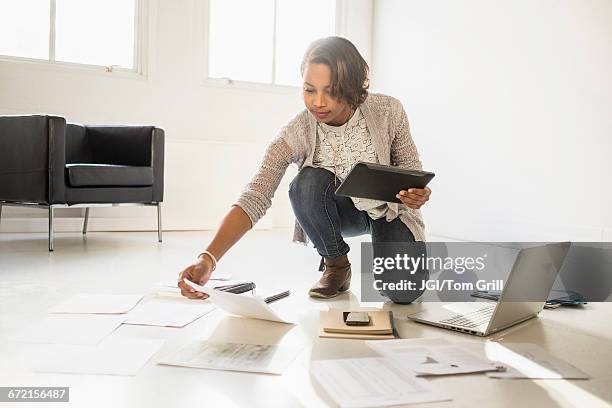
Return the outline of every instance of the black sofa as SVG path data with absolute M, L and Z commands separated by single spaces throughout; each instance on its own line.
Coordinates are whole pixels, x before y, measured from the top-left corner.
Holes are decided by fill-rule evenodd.
M 162 241 L 161 204 L 163 200 L 164 174 L 164 130 L 153 126 L 92 126 L 67 123 L 64 117 L 48 115 L 30 115 L 26 116 L 0 116 L 0 218 L 2 206 L 25 206 L 49 209 L 49 251 L 53 251 L 53 211 L 57 208 L 86 207 L 83 234 L 87 231 L 89 208 L 93 206 L 132 204 L 152 205 L 157 206 L 158 227 L 158 242 Z

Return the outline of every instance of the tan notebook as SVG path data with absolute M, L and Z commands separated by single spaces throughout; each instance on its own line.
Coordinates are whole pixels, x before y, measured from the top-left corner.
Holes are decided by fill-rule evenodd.
M 367 311 L 371 320 L 369 326 L 347 326 L 343 320 L 343 310 L 331 309 L 328 312 L 320 311 L 320 337 L 350 338 L 374 339 L 383 337 L 386 338 L 394 338 L 392 320 L 392 313 L 389 311 Z
M 319 333 L 319 337 L 322 338 L 352 339 L 367 340 L 389 340 L 398 338 L 393 334 L 381 334 L 377 335 L 373 334 L 354 334 L 332 333 L 324 332 L 321 327 Z

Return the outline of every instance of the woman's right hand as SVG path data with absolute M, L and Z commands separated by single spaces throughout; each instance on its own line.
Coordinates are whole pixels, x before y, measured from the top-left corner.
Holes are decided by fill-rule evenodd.
M 181 294 L 186 297 L 192 299 L 204 299 L 208 297 L 208 295 L 197 291 L 185 283 L 183 279 L 185 278 L 199 285 L 204 285 L 209 280 L 212 273 L 213 265 L 212 261 L 206 257 L 203 257 L 194 263 L 190 265 L 180 272 L 179 277 L 178 286 L 181 290 Z

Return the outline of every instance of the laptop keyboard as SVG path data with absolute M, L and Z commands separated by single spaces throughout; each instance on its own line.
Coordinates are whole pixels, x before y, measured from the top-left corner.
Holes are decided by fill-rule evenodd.
M 497 304 L 493 303 L 466 314 L 457 314 L 446 319 L 439 321 L 442 323 L 457 326 L 469 328 L 475 328 L 483 324 L 488 323 L 492 316 Z

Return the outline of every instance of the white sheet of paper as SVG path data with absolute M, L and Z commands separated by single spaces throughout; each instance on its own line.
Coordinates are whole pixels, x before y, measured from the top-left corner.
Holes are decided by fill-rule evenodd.
M 63 344 L 78 345 L 93 345 L 97 344 L 121 325 L 126 316 L 106 315 L 101 315 L 59 314 L 57 315 L 49 315 L 41 321 L 37 322 L 12 336 L 10 340 L 28 343 Z
M 213 273 L 210 278 L 210 280 L 227 281 L 232 279 L 232 274 L 228 272 L 216 271 L 218 272 L 213 272 Z
M 280 375 L 283 371 L 295 358 L 299 352 L 299 349 L 284 346 L 218 342 L 200 341 L 191 344 L 162 359 L 158 364 L 208 369 L 264 373 Z
M 50 309 L 50 313 L 94 314 L 123 314 L 129 311 L 142 299 L 143 295 L 139 294 L 122 295 L 104 294 L 77 294 L 55 306 Z
M 214 306 L 211 302 L 199 300 L 179 299 L 152 299 L 140 304 L 126 315 L 124 324 L 169 327 L 183 327 L 214 310 Z
M 152 291 L 155 292 L 158 297 L 171 298 L 185 298 L 181 293 L 181 291 L 176 282 L 170 281 L 163 281 L 158 283 L 152 287 Z M 214 280 L 211 278 L 203 287 L 209 288 L 213 288 L 217 286 L 232 285 L 241 283 L 245 283 L 245 281 L 238 280 L 224 279 L 220 279 Z
M 234 284 L 247 283 L 243 280 L 221 279 L 216 279 L 216 280 L 212 278 L 203 286 L 207 288 L 213 288 L 217 286 L 234 285 Z M 161 281 L 156 284 L 152 287 L 156 290 L 165 289 L 177 289 L 180 294 L 180 290 L 176 281 Z
M 321 360 L 312 362 L 310 372 L 337 404 L 344 408 L 374 407 L 451 400 L 449 396 L 442 392 L 436 391 L 428 381 L 418 377 L 412 372 L 391 358 L 359 358 L 357 359 Z
M 282 316 L 268 305 L 261 297 L 248 295 L 230 293 L 209 288 L 194 283 L 184 278 L 185 282 L 196 290 L 208 294 L 212 302 L 221 309 L 229 313 L 245 317 L 272 321 L 291 324 L 295 324 L 291 320 Z
M 553 356 L 536 344 L 530 343 L 507 343 L 487 342 L 485 345 L 485 351 L 487 358 L 501 362 L 507 368 L 505 372 L 486 373 L 491 378 L 517 378 L 540 379 L 589 379 L 588 375 L 582 371 L 568 363 L 560 359 Z
M 178 288 L 177 282 L 169 281 L 161 281 L 152 286 L 151 291 L 155 293 L 159 297 L 171 297 L 182 298 L 180 288 Z
M 399 340 L 365 341 L 368 346 L 383 356 L 402 360 L 403 364 L 416 372 L 418 376 L 464 374 L 497 371 L 498 364 L 482 358 L 456 345 L 453 345 L 442 339 L 401 339 Z
M 134 376 L 163 345 L 164 340 L 149 340 L 106 339 L 97 346 L 49 346 L 39 351 L 39 355 L 33 367 L 34 371 L 52 373 L 90 374 Z
M 210 276 L 209 281 L 213 281 L 212 284 L 218 285 L 229 284 L 225 282 L 213 282 L 216 281 L 228 281 L 232 280 L 232 274 L 228 272 L 216 271 Z M 177 287 L 177 281 L 163 281 L 158 283 L 158 286 Z

